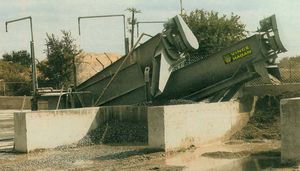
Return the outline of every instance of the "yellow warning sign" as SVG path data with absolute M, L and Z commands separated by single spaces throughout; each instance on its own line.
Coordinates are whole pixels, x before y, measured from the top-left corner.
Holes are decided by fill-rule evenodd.
M 224 55 L 223 57 L 225 64 L 226 64 L 230 63 L 234 61 L 242 58 L 252 54 L 252 50 L 250 46 L 248 45 L 247 45 L 243 47 L 234 51 Z

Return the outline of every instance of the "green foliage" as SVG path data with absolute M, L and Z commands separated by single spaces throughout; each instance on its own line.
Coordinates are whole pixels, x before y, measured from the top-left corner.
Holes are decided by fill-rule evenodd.
M 10 53 L 6 53 L 1 57 L 3 57 L 3 61 L 10 61 L 14 63 L 17 63 L 24 66 L 29 67 L 30 67 L 31 63 L 31 57 L 29 53 L 25 50 L 21 50 L 19 51 L 13 51 Z
M 30 68 L 31 62 L 31 57 L 29 53 L 25 50 L 22 50 L 18 51 L 13 51 L 10 53 L 6 53 L 2 56 L 3 58 L 0 62 L 0 79 L 4 80 L 5 87 L 5 91 L 4 88 L 4 84 L 1 88 L 1 94 L 12 95 L 30 95 L 31 93 L 31 72 Z
M 185 21 L 193 32 L 197 38 L 199 43 L 199 49 L 191 55 L 196 57 L 195 61 L 206 57 L 213 53 L 220 51 L 220 50 L 229 46 L 245 38 L 248 33 L 245 29 L 245 24 L 240 23 L 240 16 L 232 14 L 229 16 L 225 15 L 219 16 L 219 12 L 201 10 L 197 9 L 188 14 L 183 14 L 182 16 Z
M 6 95 L 30 95 L 31 93 L 31 75 L 30 68 L 17 63 L 10 62 L 2 60 L 0 60 L 0 79 L 4 81 L 5 83 L 5 89 Z M 1 94 L 4 94 L 4 87 L 4 86 L 0 88 L 1 92 Z
M 61 88 L 62 86 L 67 87 L 71 84 L 74 84 L 74 77 L 75 63 L 80 62 L 75 60 L 75 56 L 81 52 L 75 43 L 75 39 L 71 38 L 71 33 L 66 31 L 62 31 L 62 37 L 61 39 L 57 37 L 53 34 L 47 34 L 46 43 L 47 48 L 45 51 L 47 55 L 47 60 L 43 61 L 39 64 L 37 66 L 41 74 L 39 77 L 40 86 L 45 86 L 49 87 L 50 86 L 56 88 Z

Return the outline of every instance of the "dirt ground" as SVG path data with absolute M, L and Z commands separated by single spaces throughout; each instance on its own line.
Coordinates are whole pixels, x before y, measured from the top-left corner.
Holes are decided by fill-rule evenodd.
M 61 147 L 49 150 L 40 150 L 27 154 L 13 153 L 13 111 L 0 111 L 0 170 L 131 170 L 159 170 L 163 171 L 184 170 L 220 170 L 224 171 L 239 170 L 249 171 L 256 170 L 299 170 L 293 165 L 280 165 L 280 150 L 279 115 L 276 113 L 277 109 L 264 110 L 271 115 L 262 114 L 263 110 L 257 110 L 249 122 L 246 128 L 234 135 L 231 140 L 225 143 L 214 144 L 198 147 L 192 147 L 188 149 L 184 149 L 174 152 L 167 153 L 147 148 L 145 144 L 126 145 L 118 144 L 103 145 L 73 146 Z M 266 105 L 264 100 L 257 107 L 262 106 Z M 267 99 L 267 105 L 271 104 Z
M 9 149 L 2 149 L 0 152 L 0 170 L 164 170 L 162 171 L 171 170 L 256 170 L 269 169 L 280 170 L 284 169 L 289 170 L 289 166 L 280 166 L 280 141 L 268 141 L 252 143 L 240 141 L 232 142 L 225 144 L 215 144 L 198 148 L 193 148 L 171 153 L 166 153 L 149 149 L 144 146 L 99 145 L 86 146 L 78 147 L 36 151 L 28 154 L 20 154 L 14 153 Z

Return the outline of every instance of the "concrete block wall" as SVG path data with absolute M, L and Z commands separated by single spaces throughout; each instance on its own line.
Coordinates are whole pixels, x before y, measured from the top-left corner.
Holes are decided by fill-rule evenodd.
M 24 100 L 24 108 L 22 109 L 26 110 L 31 109 L 31 100 L 30 102 L 31 97 L 29 96 L 26 97 L 22 96 L 0 96 L 0 110 L 21 110 L 22 108 L 23 102 Z
M 300 162 L 300 97 L 298 98 L 282 99 L 280 103 L 281 125 L 281 159 L 282 163 L 291 162 Z
M 28 152 L 36 149 L 53 148 L 64 145 L 68 145 L 74 143 L 76 143 L 91 131 L 107 121 L 112 120 L 139 122 L 147 123 L 147 107 L 125 106 L 116 106 L 114 107 L 99 107 L 85 108 L 73 109 L 53 110 L 49 110 L 29 112 L 18 112 L 14 113 L 15 135 L 15 150 L 21 152 Z
M 48 111 L 21 112 L 14 113 L 15 135 L 15 150 L 21 152 L 27 152 L 31 151 L 35 149 L 46 148 L 54 148 L 58 146 L 66 145 L 71 144 L 78 141 L 82 138 L 91 130 L 97 128 L 97 123 L 95 119 L 100 109 L 96 107 L 94 108 L 70 109 L 66 110 Z
M 150 148 L 160 148 L 166 151 L 171 151 L 188 147 L 191 145 L 199 146 L 207 143 L 225 140 L 238 130 L 242 128 L 247 122 L 249 117 L 249 113 L 239 113 L 239 102 L 223 102 L 221 103 L 204 103 L 184 105 L 161 106 L 155 107 L 129 106 L 122 106 L 100 107 L 75 109 L 51 110 L 28 112 L 19 112 L 14 114 L 15 130 L 15 149 L 20 152 L 28 152 L 36 149 L 45 148 L 56 148 L 54 147 L 75 143 L 82 139 L 88 132 L 96 128 L 107 121 L 112 120 L 126 121 L 143 123 L 148 126 L 148 143 Z
M 174 150 L 188 147 L 192 145 L 199 146 L 212 142 L 223 141 L 229 138 L 234 133 L 242 128 L 247 122 L 249 118 L 249 113 L 239 113 L 239 102 L 223 102 L 221 103 L 204 103 L 185 105 L 150 107 L 148 110 L 148 132 L 149 146 L 153 148 L 158 148 L 163 149 L 166 151 L 172 151 Z

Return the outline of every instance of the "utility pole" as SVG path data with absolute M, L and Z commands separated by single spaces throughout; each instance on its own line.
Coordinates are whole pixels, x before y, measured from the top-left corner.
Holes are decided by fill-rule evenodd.
M 38 109 L 37 98 L 37 90 L 38 86 L 36 74 L 36 65 L 35 58 L 34 43 L 33 34 L 32 17 L 30 16 L 22 18 L 12 20 L 5 22 L 6 30 L 7 33 L 8 31 L 8 27 L 7 27 L 9 23 L 17 22 L 18 21 L 25 20 L 29 19 L 30 23 L 31 35 L 30 48 L 32 64 L 32 81 L 33 87 L 32 99 L 31 110 L 36 110 Z
M 180 0 L 180 13 L 182 16 L 183 12 L 182 0 Z
M 136 23 L 135 14 L 137 13 L 141 13 L 141 11 L 136 9 L 137 8 L 127 8 L 126 10 L 130 12 L 131 12 L 132 15 L 130 25 L 131 23 L 131 48 L 133 48 L 134 44 L 134 28 Z

